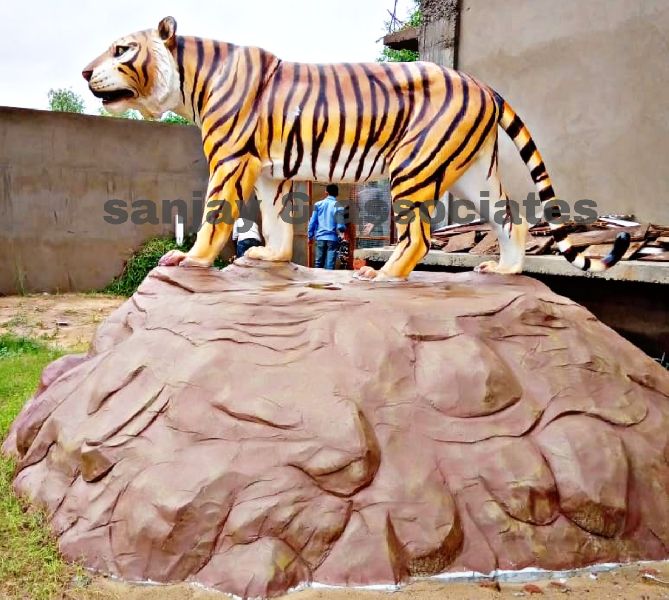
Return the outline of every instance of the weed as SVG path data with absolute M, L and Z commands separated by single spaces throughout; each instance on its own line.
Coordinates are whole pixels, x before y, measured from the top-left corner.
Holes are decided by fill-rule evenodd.
M 138 287 L 152 269 L 156 267 L 160 258 L 170 250 L 179 249 L 186 251 L 191 248 L 195 240 L 195 234 L 186 238 L 183 246 L 178 246 L 173 238 L 154 238 L 148 241 L 136 252 L 129 258 L 120 276 L 112 281 L 102 292 L 129 297 L 136 291 Z M 219 258 L 215 261 L 214 266 L 221 268 L 227 266 L 227 262 Z
M 60 597 L 73 575 L 78 569 L 64 562 L 48 529 L 44 513 L 33 508 L 27 509 L 14 494 L 11 487 L 16 464 L 11 460 L 0 456 L 0 598 L 42 600 Z M 59 356 L 61 352 L 35 340 L 3 334 L 0 338 L 0 441 L 4 438 L 11 423 L 28 397 L 33 393 L 43 368 Z

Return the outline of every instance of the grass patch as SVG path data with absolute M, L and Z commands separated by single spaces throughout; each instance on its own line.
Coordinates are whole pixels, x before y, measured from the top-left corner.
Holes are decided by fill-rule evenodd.
M 178 246 L 173 238 L 154 238 L 149 240 L 132 255 L 128 260 L 121 275 L 114 280 L 101 292 L 128 297 L 132 295 L 151 270 L 156 267 L 160 258 L 170 250 L 177 249 L 187 252 L 195 242 L 195 233 L 186 237 L 182 246 Z M 229 263 L 218 257 L 213 266 L 223 268 Z
M 0 598 L 40 600 L 62 597 L 63 591 L 77 570 L 63 561 L 58 552 L 55 541 L 49 533 L 43 513 L 33 509 L 27 510 L 12 493 L 11 486 L 15 466 L 12 460 L 0 456 Z M 10 424 L 36 388 L 42 369 L 50 362 L 59 357 L 63 353 L 34 340 L 6 335 L 0 337 L 0 440 L 4 440 Z

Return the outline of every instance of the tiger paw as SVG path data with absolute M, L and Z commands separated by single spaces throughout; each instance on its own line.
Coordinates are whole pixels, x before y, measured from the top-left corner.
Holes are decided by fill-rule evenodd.
M 373 268 L 368 266 L 364 266 L 358 270 L 354 272 L 353 277 L 357 279 L 368 281 L 374 280 L 378 276 L 380 272 Z
M 404 279 L 390 275 L 389 275 L 382 270 L 377 270 L 369 266 L 365 266 L 353 273 L 353 277 L 360 280 L 367 281 L 381 282 L 386 281 L 393 281 L 395 282 L 404 281 Z
M 522 266 L 514 265 L 509 267 L 501 266 L 498 262 L 494 261 L 485 261 L 474 268 L 475 271 L 481 273 L 513 274 L 518 274 L 522 272 Z
M 171 250 L 161 257 L 158 263 L 158 266 L 176 266 L 182 263 L 186 258 L 187 254 L 179 250 Z
M 181 267 L 186 267 L 209 268 L 213 263 L 204 259 L 201 259 L 189 256 L 186 256 L 184 260 L 180 264 Z
M 203 259 L 192 257 L 185 253 L 179 250 L 171 250 L 159 259 L 158 266 L 171 266 L 194 267 L 206 268 L 212 265 L 211 263 Z
M 284 256 L 286 255 L 267 246 L 255 246 L 248 249 L 244 256 L 253 259 L 274 262 L 282 262 L 289 261 L 290 257 Z

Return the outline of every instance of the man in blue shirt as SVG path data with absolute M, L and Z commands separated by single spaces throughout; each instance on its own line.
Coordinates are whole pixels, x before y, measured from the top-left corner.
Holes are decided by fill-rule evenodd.
M 330 184 L 326 187 L 327 197 L 315 204 L 308 228 L 309 241 L 316 240 L 316 246 L 315 267 L 334 270 L 339 244 L 340 236 L 346 229 L 344 214 L 344 207 L 336 200 L 339 192 L 337 184 Z

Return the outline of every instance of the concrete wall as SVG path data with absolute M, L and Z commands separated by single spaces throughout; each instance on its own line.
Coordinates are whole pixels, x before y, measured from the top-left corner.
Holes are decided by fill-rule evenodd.
M 458 67 L 491 85 L 511 104 L 527 124 L 545 160 L 559 197 L 570 202 L 585 198 L 597 201 L 599 213 L 634 213 L 638 219 L 669 223 L 669 178 L 666 173 L 669 153 L 669 62 L 668 58 L 669 4 L 666 0 L 508 0 L 462 0 L 458 53 Z M 513 145 L 501 132 L 502 175 L 511 196 L 522 200 L 534 187 Z
M 155 201 L 182 199 L 187 202 L 189 214 L 194 192 L 206 194 L 207 166 L 202 151 L 199 131 L 193 127 L 0 107 L 0 293 L 14 293 L 20 291 L 63 291 L 96 289 L 105 285 L 122 270 L 124 261 L 145 239 L 174 230 L 170 223 L 136 225 L 129 219 L 123 225 L 105 223 L 105 201 L 119 199 L 130 203 L 142 199 Z

